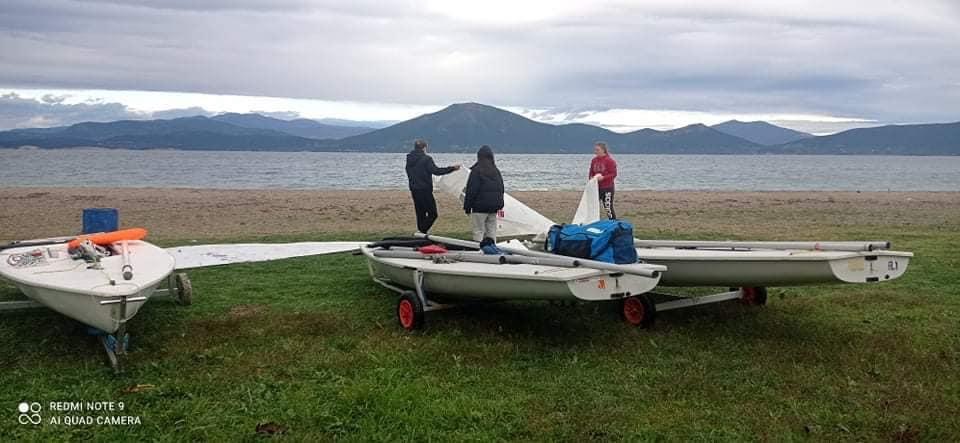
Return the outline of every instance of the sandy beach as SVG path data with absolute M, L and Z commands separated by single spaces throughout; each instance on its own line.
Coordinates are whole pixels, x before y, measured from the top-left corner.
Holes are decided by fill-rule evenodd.
M 82 207 L 119 207 L 123 227 L 147 226 L 154 241 L 236 239 L 275 236 L 314 236 L 327 239 L 342 235 L 413 232 L 415 226 L 409 194 L 403 191 L 325 191 L 114 188 L 0 188 L 0 241 L 72 234 L 80 229 Z M 912 226 L 956 229 L 960 219 L 960 192 L 774 192 L 628 191 L 617 194 L 617 208 L 622 217 L 634 222 L 637 232 L 666 238 L 699 235 L 776 239 L 812 239 L 825 229 L 867 234 L 877 229 L 889 232 L 891 227 L 908 234 Z M 517 192 L 514 196 L 556 221 L 570 220 L 579 198 L 579 192 L 546 192 Z M 437 195 L 441 214 L 434 232 L 468 232 L 468 220 L 452 199 Z

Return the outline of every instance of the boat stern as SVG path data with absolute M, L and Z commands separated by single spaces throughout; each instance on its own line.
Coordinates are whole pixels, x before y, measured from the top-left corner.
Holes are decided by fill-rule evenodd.
M 654 277 L 646 277 L 638 275 L 617 273 L 603 273 L 593 276 L 569 281 L 567 285 L 572 295 L 578 299 L 586 301 L 603 301 L 616 300 L 645 293 L 652 290 L 658 285 L 661 275 L 659 271 Z
M 875 253 L 865 253 L 845 259 L 831 261 L 830 266 L 833 273 L 838 280 L 848 283 L 869 283 L 893 280 L 903 275 L 906 271 L 913 254 L 908 252 L 884 251 L 879 251 Z

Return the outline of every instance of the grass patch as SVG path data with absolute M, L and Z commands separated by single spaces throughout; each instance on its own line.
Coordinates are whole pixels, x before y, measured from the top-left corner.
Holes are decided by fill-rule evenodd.
M 818 231 L 828 238 L 887 238 L 917 255 L 904 279 L 882 284 L 771 289 L 767 307 L 753 308 L 731 303 L 663 313 L 652 331 L 632 328 L 618 320 L 615 307 L 601 304 L 504 303 L 429 313 L 426 330 L 409 335 L 394 324 L 394 296 L 369 280 L 362 257 L 339 255 L 194 270 L 190 274 L 196 293 L 195 305 L 184 309 L 166 300 L 152 300 L 131 324 L 134 348 L 125 374 L 113 376 L 105 365 L 98 344 L 73 322 L 45 309 L 4 315 L 0 324 L 0 406 L 0 440 L 257 440 L 257 423 L 277 423 L 293 440 L 570 440 L 911 440 L 948 441 L 960 439 L 960 372 L 960 294 L 957 228 L 919 227 L 908 231 L 823 225 Z M 127 411 L 142 418 L 140 427 L 17 425 L 15 405 L 23 401 L 124 401 Z M 733 238 L 723 233 L 704 230 L 689 237 Z M 3 285 L 0 297 L 18 298 L 14 287 Z M 232 239 L 291 241 L 308 237 Z

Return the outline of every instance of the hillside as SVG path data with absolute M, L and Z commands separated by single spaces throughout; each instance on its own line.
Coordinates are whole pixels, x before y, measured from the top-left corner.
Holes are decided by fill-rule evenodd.
M 853 129 L 830 135 L 808 138 L 773 148 L 770 152 L 812 154 L 911 155 L 960 155 L 960 122 L 953 123 L 904 125 L 891 125 L 878 127 Z
M 245 128 L 204 117 L 198 116 L 164 120 L 127 120 L 104 123 L 87 122 L 59 128 L 25 129 L 0 132 L 0 146 L 11 148 L 23 146 L 36 146 L 44 148 L 94 147 L 137 149 L 168 148 L 191 150 L 296 150 L 315 149 L 322 146 L 323 142 L 272 130 Z
M 761 121 L 743 122 L 736 120 L 729 121 L 712 126 L 712 128 L 724 133 L 744 139 L 760 145 L 765 145 L 770 146 L 793 142 L 802 139 L 811 137 L 814 135 L 803 132 L 781 127 L 767 122 Z
M 539 153 L 590 152 L 595 141 L 607 141 L 618 153 L 755 153 L 757 146 L 751 142 L 719 132 L 703 125 L 694 125 L 670 131 L 657 131 L 648 129 L 622 134 L 598 127 L 584 124 L 551 125 L 534 121 L 523 116 L 490 106 L 474 103 L 455 104 L 435 113 L 425 115 L 382 129 L 358 136 L 346 138 L 335 143 L 338 148 L 389 152 L 409 150 L 414 140 L 421 138 L 428 140 L 435 151 L 462 151 L 475 149 L 482 144 L 494 146 L 498 152 Z
M 696 124 L 665 131 L 646 129 L 620 134 L 600 127 L 579 123 L 560 125 L 541 123 L 502 109 L 477 103 L 461 103 L 380 129 L 327 125 L 304 119 L 287 121 L 254 114 L 224 114 L 211 118 L 199 116 L 166 120 L 128 120 L 105 123 L 84 123 L 55 128 L 20 129 L 0 132 L 0 149 L 34 145 L 43 148 L 96 147 L 139 149 L 166 148 L 193 150 L 226 150 L 407 152 L 417 138 L 427 139 L 433 152 L 470 152 L 487 143 L 500 153 L 590 153 L 595 141 L 606 141 L 616 153 L 663 154 L 833 154 L 960 155 L 960 123 L 905 125 L 855 129 L 827 136 L 816 137 L 763 122 L 728 122 L 712 127 Z M 770 144 L 778 140 L 802 136 L 806 137 L 782 144 Z M 339 139 L 315 137 L 354 134 Z
M 659 131 L 651 129 L 644 129 L 622 135 L 614 139 L 618 146 L 617 151 L 622 153 L 671 154 L 748 154 L 757 152 L 759 147 L 755 144 L 746 140 L 726 134 L 701 124 L 695 124 L 673 130 Z
M 575 152 L 590 148 L 592 141 L 613 138 L 616 134 L 605 129 L 589 125 L 575 124 L 558 126 L 537 122 L 501 109 L 476 103 L 455 104 L 437 112 L 425 115 L 365 134 L 340 140 L 336 145 L 341 148 L 391 152 L 409 150 L 414 140 L 421 138 L 428 140 L 434 151 L 462 151 L 475 149 L 484 144 L 495 146 L 499 152 Z
M 306 119 L 283 120 L 254 113 L 243 114 L 235 113 L 226 113 L 212 117 L 213 120 L 219 121 L 246 128 L 274 130 L 301 137 L 317 139 L 338 139 L 370 132 L 375 128 L 358 126 L 343 126 L 320 123 L 314 120 Z

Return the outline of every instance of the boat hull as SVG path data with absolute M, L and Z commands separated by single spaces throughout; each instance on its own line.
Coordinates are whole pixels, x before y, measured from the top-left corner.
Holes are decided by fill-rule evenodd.
M 663 265 L 669 268 L 659 283 L 664 286 L 728 286 L 732 287 L 755 286 L 788 286 L 837 283 L 867 283 L 887 281 L 898 278 L 906 272 L 912 253 L 889 251 L 862 252 L 810 251 L 784 251 L 764 250 L 742 251 L 691 250 L 648 248 L 637 248 L 638 255 L 643 262 Z
M 109 333 L 117 332 L 121 324 L 133 318 L 158 287 L 173 271 L 174 259 L 169 253 L 149 243 L 134 240 L 128 242 L 128 263 L 132 272 L 129 279 L 124 278 L 124 259 L 120 254 L 100 259 L 100 268 L 95 268 L 82 260 L 71 257 L 65 244 L 9 249 L 0 253 L 0 276 L 12 282 L 29 298 L 52 310 L 90 326 Z
M 374 256 L 371 249 L 365 247 L 360 249 L 367 258 L 370 274 L 376 281 L 411 290 L 415 288 L 418 273 L 422 274 L 423 287 L 432 299 L 443 300 L 572 300 L 607 301 L 644 293 L 656 287 L 660 277 L 646 277 L 579 268 L 575 269 L 533 265 L 504 265 L 469 263 L 456 263 L 438 264 L 428 260 L 383 258 Z
M 15 284 L 24 295 L 50 309 L 84 324 L 105 332 L 112 333 L 116 332 L 122 323 L 128 321 L 134 317 L 147 300 L 128 302 L 121 316 L 121 307 L 119 303 L 103 305 L 99 302 L 111 300 L 119 300 L 120 297 L 111 298 L 84 294 L 79 294 L 20 284 Z M 142 297 L 148 299 L 156 290 L 160 283 L 151 286 L 142 288 L 128 296 L 129 298 Z

